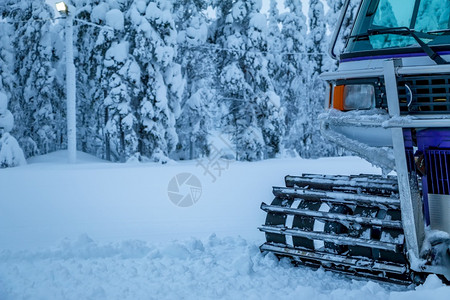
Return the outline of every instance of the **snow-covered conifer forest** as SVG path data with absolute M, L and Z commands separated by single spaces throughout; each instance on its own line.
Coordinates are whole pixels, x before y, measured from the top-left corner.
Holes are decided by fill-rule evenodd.
M 288 153 L 308 157 L 336 155 L 336 149 L 320 137 L 317 117 L 324 105 L 325 87 L 318 75 L 336 66 L 327 54 L 329 37 L 343 1 L 328 0 L 329 9 L 325 18 L 324 3 L 318 0 L 310 1 L 308 10 L 302 9 L 302 0 L 285 0 L 283 12 L 278 11 L 276 0 L 271 0 L 268 13 L 261 13 L 262 0 L 71 0 L 77 10 L 74 23 L 78 150 L 112 161 L 123 162 L 131 160 L 164 162 L 169 159 L 182 160 L 209 156 L 211 139 L 218 136 L 230 141 L 236 160 L 260 160 Z M 9 97 L 9 109 L 16 120 L 12 133 L 28 158 L 67 148 L 66 112 L 64 20 L 45 0 L 5 0 L 0 3 L 0 90 Z

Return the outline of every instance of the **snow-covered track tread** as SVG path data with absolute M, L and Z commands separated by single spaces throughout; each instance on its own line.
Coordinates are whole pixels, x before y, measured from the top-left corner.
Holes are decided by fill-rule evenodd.
M 378 241 L 367 239 L 350 237 L 350 236 L 325 233 L 321 232 L 307 231 L 267 225 L 264 225 L 258 228 L 260 231 L 268 233 L 289 235 L 295 237 L 300 237 L 309 239 L 314 240 L 320 240 L 340 245 L 359 246 L 388 251 L 397 252 L 401 251 L 403 245 L 403 241 L 394 240 L 391 242 L 386 242 Z
M 337 191 L 315 190 L 307 188 L 276 187 L 273 187 L 273 194 L 278 197 L 285 198 L 300 198 L 305 200 L 329 202 L 332 203 L 350 205 L 357 205 L 368 206 L 383 207 L 400 208 L 400 201 L 399 197 L 395 195 L 388 197 L 361 193 L 357 194 L 348 193 Z
M 391 228 L 402 229 L 402 225 L 401 221 L 377 219 L 373 218 L 357 216 L 347 215 L 338 213 L 334 213 L 301 209 L 290 208 L 281 206 L 273 205 L 268 205 L 262 202 L 261 209 L 267 212 L 275 213 L 279 213 L 287 215 L 295 215 L 309 217 L 326 221 L 333 221 L 343 223 L 354 223 Z
M 269 243 L 265 243 L 259 248 L 262 251 L 272 252 L 279 255 L 288 255 L 300 258 L 301 259 L 309 259 L 324 263 L 331 263 L 351 267 L 365 269 L 369 269 L 373 271 L 388 272 L 399 274 L 404 274 L 408 272 L 408 268 L 406 265 L 387 262 L 380 262 L 364 258 L 355 258 L 334 254 L 309 251 L 305 249 L 301 249 Z
M 319 189 L 334 190 L 334 189 L 345 190 L 356 192 L 365 191 L 379 191 L 385 194 L 394 193 L 398 194 L 398 183 L 395 176 L 386 178 L 384 177 L 371 175 L 370 177 L 354 176 L 340 176 L 318 175 L 305 174 L 301 176 L 291 176 L 289 175 L 285 177 L 285 182 L 287 187 L 307 187 L 315 189 Z
M 403 284 L 411 284 L 411 273 L 405 251 L 405 244 L 401 215 L 397 178 L 393 176 L 384 177 L 377 175 L 342 176 L 305 174 L 301 176 L 285 176 L 286 187 L 273 187 L 274 199 L 270 205 L 262 203 L 260 208 L 267 213 L 266 223 L 257 229 L 265 233 L 267 242 L 261 246 L 261 251 L 273 252 L 279 257 L 289 257 L 294 263 L 323 268 L 352 276 L 360 276 L 377 280 Z

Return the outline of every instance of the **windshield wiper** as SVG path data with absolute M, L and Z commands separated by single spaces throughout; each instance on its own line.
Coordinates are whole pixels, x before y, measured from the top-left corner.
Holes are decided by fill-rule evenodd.
M 446 61 L 437 53 L 424 42 L 420 38 L 415 31 L 412 30 L 407 27 L 394 27 L 396 28 L 391 28 L 369 29 L 366 34 L 362 34 L 350 37 L 358 39 L 359 38 L 372 36 L 377 35 L 385 34 L 404 35 L 413 37 L 428 56 L 434 61 L 438 64 L 448 64 L 448 62 Z
M 450 32 L 450 29 L 440 29 L 442 30 L 438 30 L 428 31 L 427 34 L 433 34 L 446 33 Z

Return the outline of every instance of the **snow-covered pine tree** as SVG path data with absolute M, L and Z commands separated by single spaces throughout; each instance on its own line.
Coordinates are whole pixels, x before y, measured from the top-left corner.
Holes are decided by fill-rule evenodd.
M 26 164 L 26 161 L 22 150 L 19 145 L 17 141 L 10 133 L 14 125 L 14 118 L 12 114 L 8 109 L 8 98 L 7 94 L 0 89 L 0 168 L 13 167 Z
M 264 142 L 264 158 L 272 158 L 280 152 L 285 129 L 285 125 L 283 121 L 284 115 L 284 111 L 281 106 L 280 97 L 276 94 L 272 78 L 269 73 L 267 53 L 268 55 L 268 39 L 267 20 L 266 16 L 260 13 L 261 7 L 261 0 L 249 1 L 248 7 L 249 17 L 249 21 L 247 33 L 248 38 L 247 43 L 247 52 L 244 58 L 244 69 L 247 81 L 252 89 L 253 95 L 250 92 L 249 96 L 255 98 L 256 106 L 257 126 L 261 129 Z
M 140 89 L 140 69 L 138 65 L 128 53 L 129 49 L 129 43 L 125 41 L 113 43 L 106 53 L 105 61 L 104 63 L 106 67 L 103 74 L 102 86 L 106 93 L 104 104 L 108 111 L 105 129 L 108 139 L 110 150 L 112 155 L 111 159 L 123 162 L 136 155 L 138 151 L 138 144 L 136 110 L 137 99 Z
M 325 84 L 320 78 L 320 74 L 324 71 L 328 70 L 331 66 L 330 59 L 327 54 L 328 40 L 326 28 L 323 3 L 319 0 L 310 0 L 309 15 L 309 27 L 310 31 L 308 35 L 307 47 L 306 48 L 309 60 L 308 70 L 303 74 L 307 76 L 306 84 L 307 96 L 307 106 L 304 111 L 308 117 L 305 123 L 303 124 L 304 132 L 302 143 L 302 148 L 298 150 L 302 157 L 320 157 L 333 155 L 336 148 L 324 140 L 320 133 L 320 125 L 318 119 L 318 115 L 324 110 L 325 92 Z
M 95 20 L 106 25 L 101 29 L 96 44 L 95 50 L 102 54 L 102 62 L 97 66 L 97 71 L 101 78 L 100 83 L 102 92 L 96 95 L 99 99 L 103 98 L 103 106 L 105 110 L 105 125 L 104 129 L 106 146 L 105 153 L 107 159 L 124 162 L 135 156 L 139 158 L 138 149 L 138 122 L 136 117 L 141 89 L 141 69 L 130 52 L 129 29 L 132 25 L 125 16 L 132 1 L 113 2 L 109 1 L 108 5 L 97 6 L 98 11 L 93 11 Z
M 13 49 L 11 45 L 11 37 L 13 36 L 12 25 L 5 22 L 0 22 L 0 91 L 6 92 L 7 94 L 11 94 L 14 81 L 15 81 L 15 76 L 13 72 L 14 64 L 14 53 Z M 0 10 L 0 17 L 2 14 Z
M 326 24 L 324 12 L 324 8 L 323 3 L 319 0 L 309 0 L 309 10 L 308 14 L 309 26 L 310 31 L 308 35 L 308 39 L 306 44 L 308 56 L 311 63 L 313 73 L 310 75 L 318 74 L 322 73 L 328 57 L 327 52 L 328 42 L 326 30 Z
M 139 153 L 156 161 L 165 162 L 169 155 L 175 148 L 178 142 L 178 137 L 176 132 L 175 123 L 180 111 L 180 100 L 183 90 L 184 81 L 182 77 L 180 65 L 173 62 L 177 54 L 177 46 L 176 42 L 177 36 L 175 25 L 171 9 L 171 3 L 163 0 L 151 1 L 136 0 L 131 7 L 129 13 L 131 24 L 129 29 L 130 39 L 130 48 L 132 44 L 132 52 L 141 71 L 141 80 L 143 87 L 141 92 L 138 112 L 139 132 Z
M 123 162 L 136 155 L 138 151 L 138 144 L 136 111 L 141 85 L 141 79 L 140 68 L 134 59 L 129 53 L 130 44 L 123 37 L 120 33 L 126 32 L 123 23 L 123 13 L 117 9 L 112 9 L 106 13 L 106 24 L 114 28 L 116 37 L 112 44 L 106 52 L 104 63 L 105 68 L 102 77 L 102 86 L 106 92 L 106 97 L 104 103 L 108 111 L 108 117 L 105 130 L 108 136 L 111 151 L 118 160 Z M 121 24 L 117 24 L 117 20 L 121 20 Z
M 23 152 L 15 138 L 10 133 L 14 127 L 14 117 L 8 108 L 8 98 L 10 98 L 15 80 L 15 74 L 13 73 L 14 65 L 14 49 L 12 48 L 11 39 L 14 35 L 13 26 L 6 22 L 0 22 L 0 168 L 19 166 L 27 163 L 26 162 Z M 0 17 L 8 16 L 8 8 L 7 3 L 0 4 Z
M 274 89 L 277 94 L 281 95 L 283 90 L 280 85 L 280 76 L 285 73 L 282 69 L 282 56 L 281 54 L 283 46 L 281 33 L 280 30 L 280 18 L 279 11 L 277 6 L 278 2 L 277 0 L 270 0 L 270 7 L 268 13 L 268 35 L 267 39 L 268 43 L 268 53 L 267 57 L 268 61 L 268 69 L 269 75 L 272 79 L 274 85 Z
M 136 86 L 140 81 L 140 72 L 133 68 L 133 58 L 129 53 L 129 44 L 126 33 L 127 20 L 124 15 L 131 4 L 131 0 L 120 1 L 100 0 L 76 0 L 74 4 L 79 8 L 83 8 L 76 18 L 87 22 L 76 22 L 76 42 L 79 47 L 76 58 L 77 74 L 77 101 L 78 107 L 77 120 L 79 145 L 82 150 L 112 161 L 124 161 L 136 154 L 137 140 L 136 104 L 132 100 L 136 95 Z
M 106 157 L 106 135 L 104 128 L 106 123 L 105 116 L 106 109 L 104 104 L 105 92 L 100 86 L 102 71 L 105 67 L 103 63 L 106 52 L 111 43 L 105 41 L 110 32 L 107 30 L 102 31 L 100 27 L 89 25 L 85 23 L 77 22 L 74 28 L 75 34 L 74 42 L 77 46 L 77 54 L 75 58 L 75 65 L 77 69 L 77 88 L 76 92 L 77 106 L 77 132 L 78 146 L 80 150 L 97 156 L 101 158 L 110 160 L 112 156 Z M 77 16 L 78 19 L 102 26 L 106 23 L 106 13 L 109 9 L 108 1 L 90 0 L 72 0 L 74 5 L 79 8 L 85 7 Z
M 233 2 L 223 1 L 217 1 L 214 6 L 218 9 L 219 19 L 216 23 L 215 42 L 219 47 L 225 50 L 219 66 L 221 83 L 223 87 L 222 95 L 224 100 L 228 102 L 225 118 L 226 130 L 231 134 L 236 145 L 237 158 L 241 160 L 257 160 L 266 157 L 272 157 L 279 152 L 284 129 L 282 119 L 283 111 L 280 107 L 279 96 L 275 94 L 273 85 L 268 73 L 268 66 L 267 53 L 268 49 L 267 34 L 267 17 L 260 13 L 261 5 L 261 0 L 242 1 L 238 0 Z
M 210 135 L 213 128 L 214 112 L 216 99 L 214 90 L 215 78 L 215 51 L 210 48 L 207 44 L 208 30 L 208 21 L 204 12 L 207 8 L 209 4 L 210 0 L 183 0 L 174 2 L 175 21 L 178 33 L 178 54 L 176 60 L 182 67 L 183 75 L 186 80 L 186 89 L 183 95 L 181 111 L 181 115 L 177 120 L 177 130 L 179 138 L 179 142 L 177 146 L 177 156 L 182 159 L 192 159 L 209 154 L 208 136 Z
M 305 83 L 308 79 L 306 75 L 308 71 L 308 64 L 310 63 L 306 54 L 306 18 L 303 13 L 301 0 L 286 0 L 284 4 L 287 9 L 280 17 L 282 28 L 281 32 L 282 48 L 282 60 L 279 84 L 280 86 L 282 105 L 285 109 L 286 113 L 286 133 L 284 145 L 286 149 L 293 149 L 298 151 L 302 149 L 305 127 L 309 117 L 307 111 L 309 106 L 306 95 L 306 88 Z
M 10 1 L 4 17 L 12 22 L 14 30 L 13 45 L 16 57 L 14 69 L 17 79 L 14 83 L 10 108 L 16 118 L 16 128 L 15 133 L 27 156 L 31 156 L 41 152 L 41 154 L 60 149 L 65 132 L 65 128 L 60 125 L 63 123 L 61 109 L 64 105 L 64 91 L 62 78 L 58 78 L 57 68 L 60 61 L 60 54 L 54 45 L 55 36 L 52 25 L 53 9 L 46 4 L 44 0 L 25 0 L 20 2 Z

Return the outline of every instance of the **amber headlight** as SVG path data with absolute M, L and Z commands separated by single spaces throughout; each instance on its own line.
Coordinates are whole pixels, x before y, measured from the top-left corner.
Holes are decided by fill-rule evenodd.
M 374 86 L 369 84 L 353 84 L 351 85 L 341 85 L 335 86 L 333 94 L 333 108 L 344 111 L 346 110 L 369 109 L 373 107 L 375 100 L 375 93 Z

